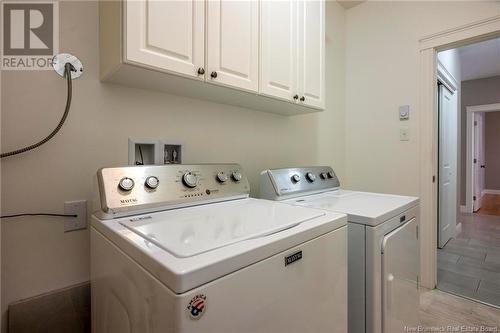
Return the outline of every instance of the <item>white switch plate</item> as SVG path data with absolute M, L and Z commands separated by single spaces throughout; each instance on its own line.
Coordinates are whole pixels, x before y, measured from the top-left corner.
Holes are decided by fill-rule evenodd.
M 77 201 L 68 201 L 64 203 L 64 214 L 73 214 L 78 216 L 76 217 L 65 217 L 64 230 L 66 232 L 83 229 L 87 228 L 87 200 L 79 200 Z
M 409 135 L 410 137 L 409 129 L 407 128 L 401 128 L 400 131 L 400 141 L 409 141 L 410 139 Z

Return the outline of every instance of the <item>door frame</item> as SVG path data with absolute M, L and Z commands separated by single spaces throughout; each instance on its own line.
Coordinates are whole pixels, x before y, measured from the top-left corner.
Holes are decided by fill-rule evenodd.
M 420 136 L 419 142 L 420 146 L 419 158 L 420 174 L 421 242 L 420 246 L 421 286 L 431 289 L 435 289 L 437 282 L 437 192 L 436 178 L 438 167 L 438 147 L 437 90 L 437 53 L 449 49 L 455 48 L 490 39 L 500 36 L 500 14 L 493 17 L 461 26 L 424 37 L 419 40 L 419 58 L 420 62 L 419 81 Z
M 474 149 L 473 144 L 475 143 L 474 136 L 474 128 L 473 121 L 475 112 L 491 112 L 500 111 L 500 102 L 495 104 L 476 105 L 470 106 L 466 106 L 466 115 L 467 119 L 466 132 L 466 209 L 465 207 L 467 213 L 473 213 L 473 207 L 474 173 L 473 175 L 474 170 L 472 161 L 473 159 Z

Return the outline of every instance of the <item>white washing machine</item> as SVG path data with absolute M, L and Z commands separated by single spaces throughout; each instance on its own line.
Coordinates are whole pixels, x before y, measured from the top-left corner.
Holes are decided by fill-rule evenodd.
M 268 170 L 261 173 L 260 197 L 272 200 L 277 200 L 297 206 L 321 209 L 328 211 L 347 213 L 348 219 L 348 331 L 352 333 L 403 332 L 405 326 L 412 327 L 418 326 L 419 298 L 418 288 L 419 282 L 419 242 L 418 238 L 419 218 L 419 198 L 412 197 L 342 190 L 338 179 L 331 167 L 310 167 Z
M 100 208 L 91 219 L 91 260 L 92 328 L 93 333 L 108 332 L 318 332 L 346 332 L 347 325 L 347 215 L 264 200 L 249 198 L 249 184 L 239 165 L 231 164 L 217 165 L 178 165 L 107 168 L 99 170 L 97 175 L 100 195 Z

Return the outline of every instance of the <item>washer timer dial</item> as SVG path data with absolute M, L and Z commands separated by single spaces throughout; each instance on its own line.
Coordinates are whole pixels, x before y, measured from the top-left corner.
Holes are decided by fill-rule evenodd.
M 187 172 L 183 175 L 182 180 L 184 185 L 190 188 L 193 188 L 197 186 L 198 184 L 198 180 L 197 176 L 190 172 Z

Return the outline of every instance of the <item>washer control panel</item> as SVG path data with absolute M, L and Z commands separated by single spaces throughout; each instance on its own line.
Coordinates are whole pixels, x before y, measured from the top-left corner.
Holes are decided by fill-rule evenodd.
M 302 195 L 321 192 L 338 189 L 340 187 L 340 183 L 332 168 L 327 166 L 319 166 L 315 167 L 307 167 L 279 169 L 266 170 L 261 173 L 260 192 L 260 197 L 273 200 L 281 200 Z
M 156 211 L 185 206 L 200 204 L 200 201 L 222 201 L 240 198 L 248 197 L 250 189 L 248 180 L 240 166 L 236 164 L 203 164 L 201 165 L 176 165 L 142 166 L 107 168 L 100 169 L 97 174 L 102 218 L 110 218 L 126 216 L 151 211 Z

